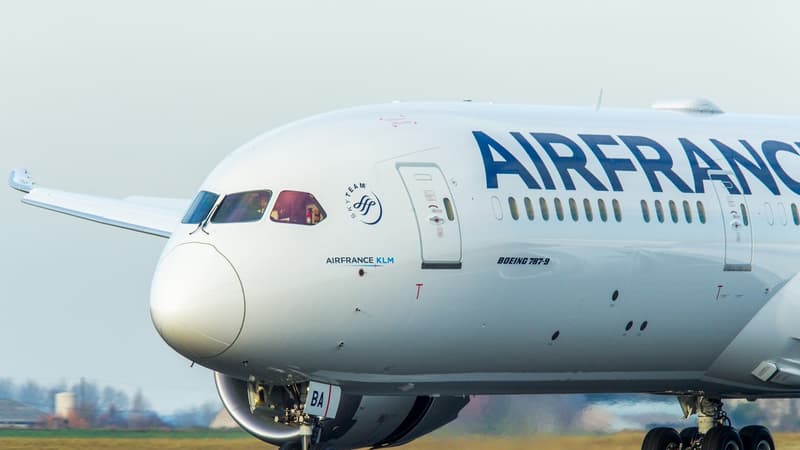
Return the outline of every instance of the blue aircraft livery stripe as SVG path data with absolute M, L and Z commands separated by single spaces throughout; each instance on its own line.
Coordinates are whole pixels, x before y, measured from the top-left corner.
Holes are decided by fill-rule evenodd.
M 764 185 L 774 195 L 782 194 L 776 179 L 792 192 L 800 195 L 800 175 L 787 172 L 778 158 L 800 157 L 800 142 L 791 143 L 775 140 L 765 140 L 760 144 L 761 154 L 747 141 L 742 139 L 735 143 L 724 143 L 714 138 L 708 139 L 709 144 L 704 147 L 685 137 L 675 139 L 682 149 L 692 176 L 691 180 L 685 180 L 672 169 L 677 165 L 672 157 L 680 153 L 670 153 L 664 145 L 649 137 L 633 135 L 577 134 L 577 140 L 561 134 L 546 132 L 531 132 L 526 134 L 514 130 L 508 133 L 529 158 L 535 169 L 535 174 L 531 173 L 512 151 L 486 132 L 478 130 L 472 132 L 483 162 L 487 189 L 498 189 L 500 176 L 516 176 L 530 189 L 555 190 L 554 175 L 558 176 L 566 190 L 576 190 L 575 179 L 581 179 L 596 191 L 624 191 L 619 172 L 643 172 L 653 192 L 663 192 L 666 187 L 685 193 L 704 193 L 709 189 L 706 183 L 712 180 L 722 180 L 730 193 L 750 195 L 752 191 L 748 176 Z M 605 152 L 614 147 L 627 149 L 632 158 L 610 158 Z M 599 163 L 603 173 L 593 173 L 589 166 L 588 154 Z M 551 174 L 544 161 L 547 157 L 556 169 L 556 174 Z M 719 173 L 728 170 L 736 177 L 737 183 L 724 173 Z M 534 142 L 542 151 L 537 152 Z

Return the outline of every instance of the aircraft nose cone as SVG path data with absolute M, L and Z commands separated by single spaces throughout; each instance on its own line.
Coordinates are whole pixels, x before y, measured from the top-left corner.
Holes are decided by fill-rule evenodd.
M 164 340 L 178 352 L 191 359 L 209 358 L 220 354 L 230 347 L 240 332 L 244 318 L 244 295 L 240 280 L 233 266 L 214 246 L 207 244 L 190 243 L 177 246 L 164 256 L 157 269 L 151 287 L 150 312 L 155 327 Z

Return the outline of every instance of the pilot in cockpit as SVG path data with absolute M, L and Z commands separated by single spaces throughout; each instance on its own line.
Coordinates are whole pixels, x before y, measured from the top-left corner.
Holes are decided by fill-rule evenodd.
M 282 191 L 279 196 L 270 214 L 271 221 L 296 224 L 315 225 L 325 219 L 325 214 L 315 197 L 309 193 L 297 191 Z
M 268 201 L 268 196 L 262 195 L 258 197 L 256 204 L 256 212 L 259 216 L 263 215 L 266 209 Z

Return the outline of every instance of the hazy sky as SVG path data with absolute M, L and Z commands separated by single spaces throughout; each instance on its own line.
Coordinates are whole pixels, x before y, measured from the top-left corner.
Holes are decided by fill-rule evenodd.
M 657 97 L 708 96 L 727 111 L 797 114 L 800 109 L 799 1 L 586 1 L 345 0 L 329 1 L 70 1 L 0 0 L 0 170 L 26 166 L 42 186 L 113 196 L 133 194 L 190 198 L 209 171 L 230 151 L 263 131 L 305 116 L 341 107 L 396 100 L 453 100 L 592 105 L 603 87 L 604 105 L 646 107 Z M 19 204 L 18 192 L 0 188 L 2 270 L 0 274 L 0 377 L 72 383 L 82 376 L 131 391 L 140 386 L 156 408 L 165 411 L 216 398 L 210 373 L 187 362 L 165 345 L 151 324 L 148 310 L 150 278 L 165 240 L 81 221 Z

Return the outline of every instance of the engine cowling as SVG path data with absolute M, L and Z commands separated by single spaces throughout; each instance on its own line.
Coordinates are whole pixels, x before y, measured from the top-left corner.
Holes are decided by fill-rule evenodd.
M 321 429 L 320 441 L 338 448 L 383 447 L 402 445 L 439 428 L 455 419 L 460 411 L 469 401 L 469 397 L 443 396 L 366 396 L 342 394 L 335 419 L 326 419 L 320 423 Z M 299 406 L 290 394 L 293 387 L 273 387 L 265 398 L 264 407 L 252 409 L 248 382 L 215 372 L 216 387 L 224 406 L 235 421 L 245 430 L 262 441 L 278 446 L 301 442 L 299 424 L 284 419 Z

